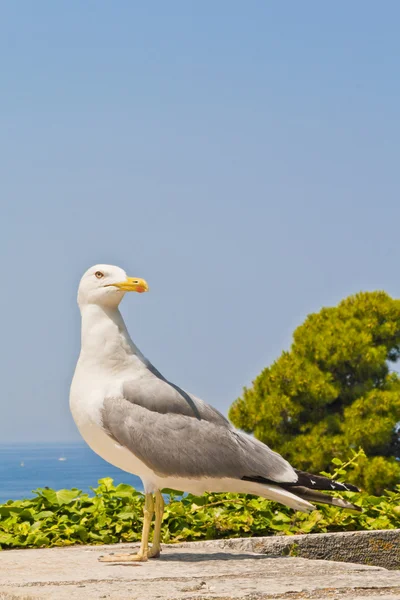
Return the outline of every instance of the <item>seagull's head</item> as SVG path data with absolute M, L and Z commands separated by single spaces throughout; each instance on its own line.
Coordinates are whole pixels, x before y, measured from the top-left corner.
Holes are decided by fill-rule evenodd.
M 111 308 L 116 308 L 119 304 L 126 292 L 133 291 L 141 293 L 148 291 L 148 286 L 145 280 L 134 277 L 128 277 L 125 271 L 119 267 L 110 265 L 98 264 L 87 270 L 81 279 L 78 290 L 78 303 L 81 308 L 85 305 L 90 304 L 95 304 Z

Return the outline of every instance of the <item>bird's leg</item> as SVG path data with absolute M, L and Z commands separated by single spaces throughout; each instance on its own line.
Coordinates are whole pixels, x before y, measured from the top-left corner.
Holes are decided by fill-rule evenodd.
M 144 518 L 142 532 L 141 545 L 138 554 L 114 554 L 105 556 L 98 558 L 102 562 L 114 562 L 147 561 L 149 556 L 150 557 L 148 543 L 151 523 L 154 512 L 154 503 L 152 494 L 145 493 Z
M 164 510 L 164 500 L 161 493 L 158 489 L 155 495 L 155 523 L 154 528 L 153 543 L 151 548 L 148 552 L 148 558 L 159 558 L 161 551 L 161 527 L 163 518 Z

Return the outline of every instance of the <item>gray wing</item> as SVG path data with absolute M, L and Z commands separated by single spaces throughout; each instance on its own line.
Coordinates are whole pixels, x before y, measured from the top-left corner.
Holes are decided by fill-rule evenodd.
M 222 415 L 212 407 L 164 380 L 152 376 L 128 382 L 124 385 L 122 398 L 105 398 L 102 414 L 104 430 L 117 442 L 127 448 L 158 475 L 191 478 L 207 477 L 216 478 L 234 478 L 253 477 L 257 476 L 276 481 L 296 481 L 297 477 L 291 466 L 279 455 L 257 440 L 240 432 L 236 431 Z
M 143 378 L 125 382 L 123 386 L 123 397 L 130 402 L 136 405 L 143 407 L 152 412 L 164 414 L 178 414 L 227 426 L 230 426 L 228 421 L 221 413 L 211 406 L 180 388 L 175 384 L 171 383 L 161 376 L 154 376 L 147 373 Z

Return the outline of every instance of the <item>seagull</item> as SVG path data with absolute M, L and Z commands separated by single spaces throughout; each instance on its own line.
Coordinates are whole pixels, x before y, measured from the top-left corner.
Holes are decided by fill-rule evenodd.
M 355 510 L 359 507 L 343 499 L 330 496 L 318 490 L 360 491 L 357 487 L 294 469 L 283 457 L 255 438 L 235 429 L 225 417 L 214 408 L 165 378 L 140 351 L 132 340 L 119 310 L 119 305 L 126 292 L 147 292 L 149 288 L 144 279 L 128 276 L 121 267 L 99 264 L 87 270 L 79 283 L 78 302 L 82 318 L 81 349 L 70 389 L 70 409 L 80 434 L 93 451 L 115 466 L 142 479 L 145 496 L 142 536 L 139 553 L 117 554 L 101 557 L 105 562 L 142 561 L 161 556 L 161 528 L 164 510 L 163 489 L 170 488 L 200 495 L 206 492 L 232 492 L 256 495 L 284 504 L 295 510 L 309 512 L 315 508 L 311 502 L 324 503 Z M 153 544 L 149 548 L 149 533 L 154 516 Z

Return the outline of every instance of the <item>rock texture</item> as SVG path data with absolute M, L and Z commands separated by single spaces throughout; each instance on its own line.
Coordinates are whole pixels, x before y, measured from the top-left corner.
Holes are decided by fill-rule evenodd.
M 203 547 L 230 549 L 266 554 L 274 556 L 295 556 L 304 558 L 351 562 L 384 567 L 388 569 L 400 569 L 400 529 L 394 530 L 364 531 L 352 532 L 270 537 L 218 540 L 207 542 L 200 542 Z M 193 547 L 193 543 L 180 544 L 181 547 Z
M 97 557 L 107 552 L 119 552 L 131 549 L 131 545 L 78 547 L 48 549 L 4 551 L 0 553 L 0 600 L 35 599 L 50 600 L 96 600 L 103 598 L 114 600 L 141 600 L 145 599 L 178 600 L 267 600 L 271 599 L 290 600 L 304 599 L 321 600 L 334 598 L 344 600 L 387 600 L 400 599 L 400 571 L 390 571 L 383 568 L 350 563 L 315 560 L 289 556 L 273 558 L 270 554 L 256 554 L 244 544 L 263 544 L 263 539 L 231 540 L 220 541 L 164 547 L 161 559 L 140 563 L 99 563 Z

